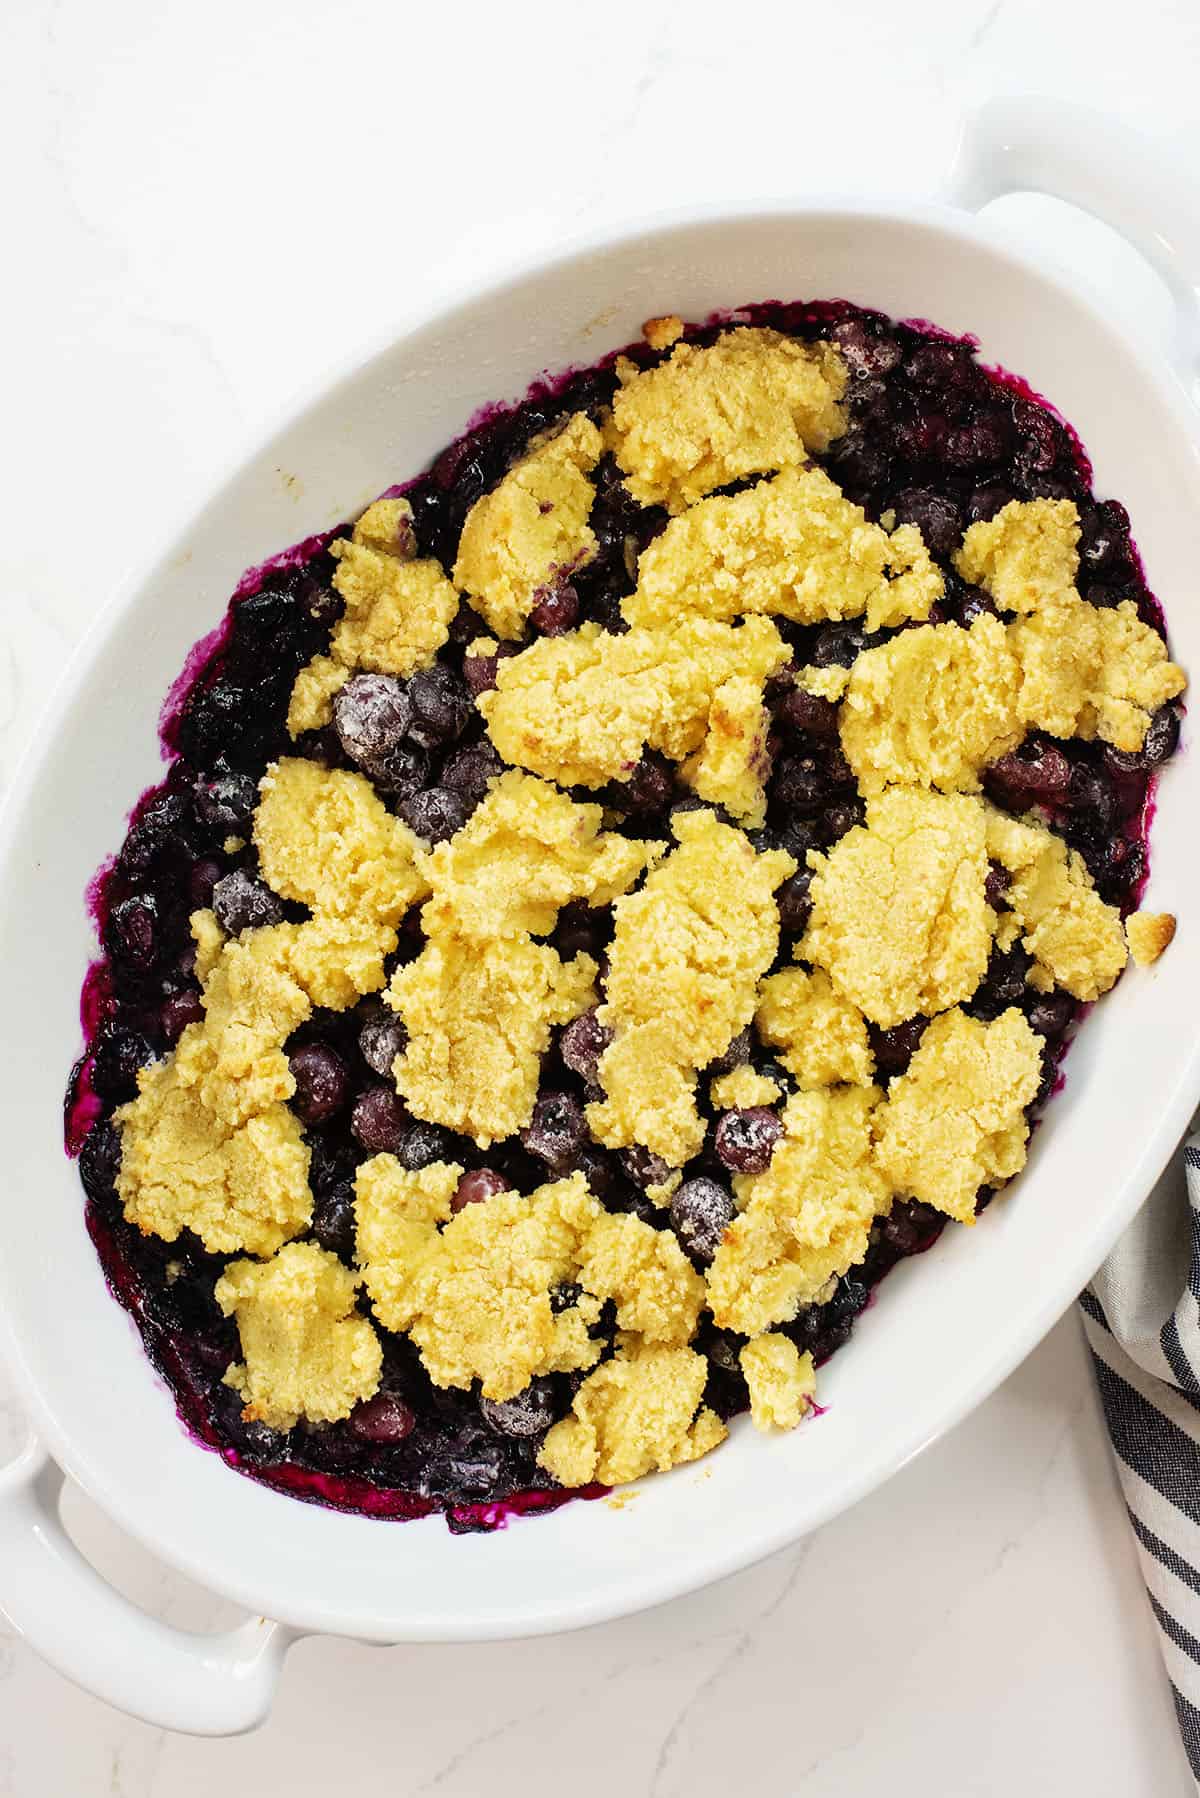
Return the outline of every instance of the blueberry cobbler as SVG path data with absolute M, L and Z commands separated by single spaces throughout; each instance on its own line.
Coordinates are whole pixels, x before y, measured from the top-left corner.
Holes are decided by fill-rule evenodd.
M 626 353 L 491 412 L 405 489 L 246 578 L 167 726 L 170 773 L 141 803 L 94 896 L 104 950 L 84 993 L 89 1048 L 73 1074 L 67 1111 L 99 1257 L 194 1433 L 240 1470 L 301 1496 L 387 1517 L 445 1511 L 453 1528 L 478 1527 L 707 1455 L 742 1410 L 764 1431 L 793 1429 L 814 1406 L 815 1368 L 842 1344 L 888 1268 L 932 1243 L 948 1218 L 969 1226 L 1021 1165 L 1078 1013 L 1170 941 L 1173 919 L 1138 911 L 1151 783 L 1178 740 L 1183 673 L 1171 661 L 1120 503 L 1094 499 L 1085 456 L 1061 419 L 1016 381 L 980 366 L 971 344 L 841 304 L 759 307 L 698 329 L 656 318 Z

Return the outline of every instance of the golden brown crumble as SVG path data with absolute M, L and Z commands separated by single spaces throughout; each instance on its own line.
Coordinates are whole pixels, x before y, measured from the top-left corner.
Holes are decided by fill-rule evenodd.
M 706 1359 L 689 1348 L 630 1342 L 584 1381 L 573 1401 L 571 1413 L 550 1428 L 538 1456 L 539 1464 L 565 1487 L 577 1487 L 597 1480 L 607 1485 L 620 1484 L 694 1460 L 719 1444 L 728 1432 L 713 1411 L 699 1408 L 708 1372 Z
M 874 1064 L 864 1017 L 860 1011 L 834 987 L 828 975 L 820 969 L 810 972 L 798 967 L 782 970 L 761 982 L 756 1022 L 761 1040 L 780 1049 L 780 1060 L 804 1089 L 843 1083 L 868 1086 L 874 1081 Z
M 361 773 L 326 769 L 307 759 L 284 759 L 267 771 L 254 824 L 254 839 L 264 877 L 276 892 L 332 916 L 364 918 L 394 925 L 411 904 L 430 890 L 417 865 L 417 840 L 404 823 L 389 813 L 370 782 Z
M 746 1108 L 775 1105 L 781 1096 L 781 1091 L 775 1080 L 754 1070 L 750 1064 L 746 1063 L 725 1074 L 714 1077 L 709 1084 L 709 1099 L 715 1109 Z
M 1005 901 L 1020 925 L 1021 941 L 1034 960 L 1030 982 L 1047 990 L 1057 984 L 1082 1001 L 1092 1001 L 1112 987 L 1126 963 L 1126 945 L 1118 910 L 1100 899 L 1083 858 L 1049 830 L 1035 823 L 1023 823 L 992 807 L 986 808 L 987 854 L 1007 869 L 1011 877 Z
M 789 1430 L 796 1427 L 809 1410 L 816 1390 L 816 1376 L 811 1352 L 802 1353 L 791 1339 L 777 1332 L 765 1332 L 747 1343 L 740 1352 L 740 1365 L 748 1387 L 752 1422 L 760 1431 Z
M 1137 966 L 1148 967 L 1158 959 L 1173 940 L 1177 926 L 1177 919 L 1171 913 L 1152 913 L 1138 910 L 1125 919 L 1125 932 L 1131 956 Z
M 768 329 L 738 328 L 726 332 L 708 349 L 678 343 L 668 361 L 642 371 L 623 358 L 616 364 L 620 385 L 614 397 L 608 439 L 632 496 L 644 505 L 662 504 L 675 513 L 731 481 L 804 463 L 808 450 L 823 450 L 846 426 L 839 402 L 846 386 L 846 370 L 839 354 L 827 343 L 805 345 Z
M 1024 1166 L 1029 1126 L 1025 1113 L 1040 1083 L 1042 1042 L 1019 1011 L 1011 1008 L 993 1022 L 982 1022 L 955 1008 L 929 1024 L 906 1073 L 894 1081 L 876 1115 L 877 1165 L 895 1193 L 916 1198 L 965 1223 L 973 1223 L 980 1187 L 1001 1185 Z
M 224 1315 L 236 1317 L 244 1360 L 228 1369 L 224 1380 L 245 1400 L 244 1417 L 280 1430 L 290 1430 L 300 1418 L 327 1423 L 347 1417 L 358 1402 L 372 1396 L 379 1386 L 383 1352 L 371 1323 L 354 1310 L 357 1280 L 335 1255 L 309 1243 L 292 1243 L 281 1249 L 266 1264 L 243 1260 L 232 1263 L 217 1282 L 214 1295 Z
M 562 784 L 594 788 L 629 775 L 647 745 L 678 762 L 704 747 L 715 697 L 732 676 L 742 676 L 760 691 L 766 679 L 786 664 L 789 649 L 768 619 L 749 619 L 741 627 L 685 616 L 669 628 L 637 629 L 613 636 L 592 623 L 560 637 L 545 637 L 497 666 L 497 687 L 478 701 L 494 744 L 504 760 Z
M 1058 599 L 1009 627 L 1009 643 L 1022 671 L 1018 707 L 1021 724 L 1062 737 L 1100 738 L 1129 753 L 1141 748 L 1153 712 L 1183 691 L 1187 676 L 1169 659 L 1162 637 L 1139 619 L 1135 604 L 1128 600 L 1111 609 L 1096 608 L 1072 594 Z
M 865 825 L 852 828 L 825 856 L 810 852 L 812 915 L 800 950 L 805 960 L 825 969 L 836 988 L 872 1022 L 887 1029 L 918 1013 L 933 1014 L 971 996 L 986 970 L 995 918 L 984 896 L 987 862 L 984 808 L 978 799 L 895 787 L 868 801 Z
M 559 430 L 540 439 L 504 476 L 496 488 L 474 503 L 463 529 L 452 577 L 498 638 L 518 639 L 538 598 L 558 580 L 592 558 L 597 541 L 588 521 L 596 492 L 588 477 L 604 452 L 600 432 L 584 413 L 578 413 Z
M 716 1325 L 752 1336 L 795 1317 L 799 1307 L 823 1297 L 830 1282 L 864 1258 L 873 1219 L 888 1209 L 893 1192 L 873 1163 L 870 1116 L 879 1097 L 878 1089 L 846 1086 L 798 1093 L 790 1099 L 783 1113 L 785 1131 L 764 1174 L 736 1176 L 733 1186 L 741 1209 L 716 1252 L 707 1275 L 708 1301 Z
M 350 540 L 337 539 L 329 549 L 339 563 L 332 581 L 346 608 L 331 637 L 330 658 L 344 667 L 405 676 L 430 664 L 447 639 L 450 623 L 458 609 L 458 595 L 436 559 L 412 559 L 411 508 L 405 499 L 379 501 L 366 511 L 355 526 Z
M 1073 501 L 1039 499 L 1009 502 L 992 520 L 973 523 L 964 535 L 962 546 L 955 558 L 955 566 L 964 579 L 985 589 L 1003 610 L 1031 614 L 1073 592 L 1078 571 L 1079 516 Z
M 723 621 L 758 614 L 775 614 L 802 624 L 866 615 L 867 629 L 927 618 L 933 602 L 942 596 L 945 582 L 914 527 L 904 525 L 889 536 L 848 499 L 822 469 L 788 470 L 739 494 L 708 498 L 673 520 L 639 557 L 637 590 L 621 606 L 631 625 L 665 626 L 682 613 Z
M 683 334 L 684 322 L 678 315 L 672 314 L 648 319 L 642 325 L 642 335 L 649 347 L 657 351 L 665 350 L 673 346 Z
M 598 1076 L 607 1096 L 587 1108 L 592 1134 L 609 1148 L 640 1143 L 677 1167 L 698 1151 L 705 1131 L 694 1098 L 698 1070 L 719 1055 L 754 1015 L 757 981 L 775 956 L 779 926 L 773 891 L 796 868 L 793 859 L 779 850 L 757 855 L 744 835 L 703 809 L 675 816 L 671 824 L 679 846 L 649 875 L 639 892 L 615 902 L 616 923 L 601 1019 L 616 1035 L 600 1061 Z

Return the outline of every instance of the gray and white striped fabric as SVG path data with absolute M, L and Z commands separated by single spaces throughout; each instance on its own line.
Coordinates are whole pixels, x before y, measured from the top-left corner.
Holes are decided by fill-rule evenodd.
M 1100 1394 L 1173 1695 L 1185 1748 L 1200 1791 L 1200 1134 L 1192 1134 L 1080 1301 Z

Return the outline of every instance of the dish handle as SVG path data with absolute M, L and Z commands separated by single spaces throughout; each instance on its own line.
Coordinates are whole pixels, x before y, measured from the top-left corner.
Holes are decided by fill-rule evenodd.
M 1177 371 L 1192 399 L 1196 399 L 1200 352 L 1200 188 L 1170 163 L 1164 150 L 1132 128 L 1086 106 L 1033 95 L 996 97 L 982 104 L 966 119 L 944 194 L 950 203 L 975 212 L 1002 195 L 1036 191 L 1072 204 L 1113 228 L 1136 248 L 1166 284 L 1174 300 L 1178 328 L 1174 354 Z
M 177 1630 L 148 1616 L 111 1587 L 82 1556 L 68 1535 L 58 1512 L 64 1474 L 35 1441 L 14 1462 L 0 1469 L 0 1612 L 48 1664 L 113 1706 L 158 1727 L 210 1736 L 234 1735 L 256 1728 L 269 1714 L 287 1650 L 297 1634 L 263 1618 L 251 1618 L 227 1633 L 208 1636 Z

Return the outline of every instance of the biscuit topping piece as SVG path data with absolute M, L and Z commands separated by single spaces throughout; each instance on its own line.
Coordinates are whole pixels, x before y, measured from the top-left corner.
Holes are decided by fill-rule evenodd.
M 244 1360 L 230 1369 L 224 1378 L 246 1401 L 244 1417 L 283 1431 L 292 1428 L 301 1417 L 316 1422 L 331 1422 L 348 1416 L 356 1403 L 371 1396 L 378 1389 L 383 1354 L 372 1324 L 354 1311 L 356 1279 L 334 1255 L 312 1244 L 289 1244 L 265 1264 L 242 1260 L 232 1264 L 217 1282 L 214 1295 L 225 1316 L 236 1315 Z
M 1131 956 L 1138 967 L 1149 967 L 1159 958 L 1174 938 L 1177 922 L 1173 914 L 1136 911 L 1125 920 L 1125 930 Z
M 1113 608 L 1096 608 L 1071 593 L 1009 626 L 1009 645 L 1022 671 L 1018 707 L 1021 724 L 1061 737 L 1099 738 L 1130 753 L 1141 749 L 1153 713 L 1186 687 L 1186 675 L 1168 657 L 1164 640 L 1138 617 L 1135 605 L 1128 600 Z
M 349 540 L 337 539 L 329 551 L 340 562 L 332 581 L 345 603 L 344 615 L 334 628 L 329 657 L 342 666 L 404 676 L 430 664 L 448 637 L 449 625 L 458 608 L 458 596 L 436 559 L 412 559 L 411 507 L 405 499 L 376 501 L 359 519 Z
M 848 499 L 822 469 L 790 469 L 737 495 L 709 497 L 672 521 L 639 557 L 637 590 L 621 606 L 631 625 L 656 626 L 690 613 L 724 622 L 740 616 L 772 613 L 802 624 L 866 616 L 868 630 L 926 617 L 945 588 L 916 528 L 905 524 L 889 535 Z
M 1072 500 L 1011 501 L 991 519 L 971 524 L 955 557 L 955 568 L 966 581 L 984 587 L 1003 611 L 1031 614 L 1073 592 L 1079 567 L 1078 544 L 1080 533 L 1078 512 Z
M 1126 963 L 1126 945 L 1118 910 L 1100 899 L 1083 858 L 1055 835 L 1041 826 L 1023 823 L 994 808 L 987 807 L 987 854 L 1007 869 L 1011 877 L 1005 900 L 1021 927 L 1023 947 L 1035 958 L 1029 981 L 1047 991 L 1056 984 L 1081 1001 L 1092 1001 L 1112 987 Z
M 825 972 L 791 967 L 769 977 L 761 983 L 756 1022 L 762 1041 L 780 1048 L 782 1062 L 804 1089 L 841 1083 L 870 1086 L 875 1074 L 865 1020 L 855 1006 L 838 992 Z
M 734 1189 L 742 1210 L 725 1232 L 707 1273 L 708 1301 L 716 1324 L 751 1336 L 794 1318 L 799 1308 L 820 1298 L 830 1281 L 861 1261 L 866 1252 L 872 1221 L 890 1204 L 891 1190 L 872 1159 L 871 1114 L 880 1094 L 876 1088 L 845 1087 L 795 1094 L 783 1112 L 785 1132 L 765 1173 L 735 1177 Z
M 728 482 L 804 463 L 807 450 L 823 450 L 846 426 L 839 402 L 846 386 L 846 366 L 829 343 L 807 345 L 770 330 L 743 327 L 726 332 L 708 349 L 680 343 L 666 362 L 640 372 L 630 361 L 618 361 L 619 388 L 614 396 L 608 438 L 631 494 L 643 505 L 664 505 L 676 513 Z
M 540 595 L 594 556 L 597 541 L 588 521 L 596 492 L 588 477 L 604 452 L 600 433 L 584 413 L 577 413 L 560 430 L 539 440 L 506 474 L 495 489 L 475 502 L 463 526 L 453 578 L 498 638 L 518 639 Z
M 599 1062 L 598 1078 L 607 1096 L 587 1108 L 592 1135 L 611 1148 L 640 1144 L 677 1167 L 700 1149 L 705 1130 L 694 1100 L 697 1072 L 722 1053 L 754 1014 L 758 979 L 775 957 L 779 926 L 773 891 L 796 868 L 792 858 L 779 850 L 757 855 L 744 834 L 718 822 L 713 812 L 703 809 L 675 816 L 671 824 L 679 845 L 648 877 L 640 891 L 615 903 L 616 925 L 600 1022 L 616 1034 Z
M 980 1186 L 996 1186 L 1013 1176 L 1024 1165 L 1029 1127 L 1024 1111 L 1037 1092 L 1041 1076 L 1041 1042 L 1020 1012 L 1011 1008 L 993 1022 L 981 1022 L 956 1008 L 929 1024 L 906 1073 L 894 1081 L 876 1119 L 878 1167 L 895 1192 L 921 1200 L 963 1223 L 973 1223 Z
M 539 1464 L 564 1486 L 575 1487 L 595 1481 L 618 1485 L 698 1458 L 724 1440 L 727 1430 L 713 1411 L 699 1408 L 708 1372 L 706 1359 L 687 1347 L 672 1348 L 633 1341 L 584 1381 L 573 1401 L 571 1414 L 550 1428 L 538 1456 Z
M 647 745 L 678 761 L 704 748 L 717 695 L 738 675 L 760 693 L 765 680 L 788 662 L 788 648 L 768 619 L 751 619 L 739 628 L 685 615 L 672 628 L 634 629 L 616 636 L 589 624 L 569 635 L 541 639 L 525 652 L 498 663 L 496 688 L 479 699 L 493 743 L 505 761 L 561 783 L 594 788 L 628 776 Z M 702 770 L 698 762 L 692 780 L 720 780 L 729 788 L 728 761 L 736 763 L 735 788 L 753 745 L 739 757 L 721 746 L 740 731 L 743 742 L 758 729 L 754 708 L 748 732 L 743 711 L 721 733 Z M 744 708 L 745 689 L 724 695 Z
M 802 1354 L 791 1339 L 777 1332 L 767 1332 L 756 1337 L 741 1349 L 740 1363 L 749 1391 L 752 1422 L 761 1431 L 794 1429 L 809 1410 L 816 1387 L 816 1376 L 811 1352 Z
M 826 970 L 836 988 L 872 1022 L 887 1029 L 917 1014 L 933 1014 L 971 996 L 986 970 L 995 918 L 983 894 L 987 870 L 984 806 L 976 799 L 896 787 L 868 801 L 865 826 L 853 827 L 824 857 L 810 852 L 812 915 L 799 951 L 803 959 Z

